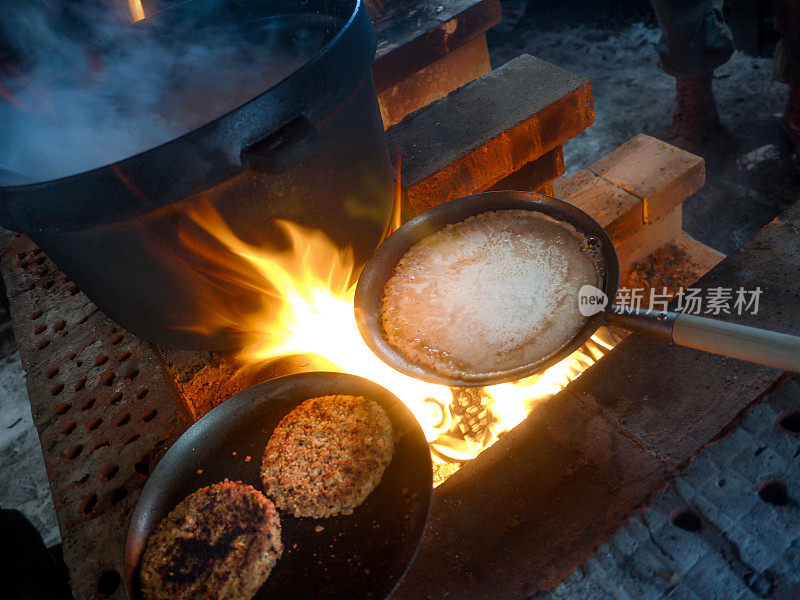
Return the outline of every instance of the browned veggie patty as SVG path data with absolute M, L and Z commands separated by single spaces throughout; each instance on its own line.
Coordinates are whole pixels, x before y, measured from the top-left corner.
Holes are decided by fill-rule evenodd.
M 394 435 L 391 422 L 382 407 L 367 398 L 344 395 L 336 395 L 308 399 L 284 417 L 275 429 L 266 447 L 261 473 L 265 491 L 279 509 L 287 511 L 299 517 L 326 517 L 358 507 L 378 484 L 394 453 Z
M 141 581 L 143 595 L 148 600 L 200 599 L 249 600 L 265 581 L 282 552 L 280 520 L 273 504 L 259 491 L 250 486 L 226 481 L 197 490 L 186 498 L 163 519 L 148 540 L 142 560 Z

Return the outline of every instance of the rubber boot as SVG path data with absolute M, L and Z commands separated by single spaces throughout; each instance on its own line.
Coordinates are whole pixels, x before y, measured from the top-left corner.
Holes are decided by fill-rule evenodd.
M 676 109 L 673 117 L 673 121 L 665 137 L 666 142 L 695 154 L 700 154 L 703 143 L 713 132 L 719 128 L 719 120 L 712 90 L 712 70 L 697 74 L 680 76 L 676 76 Z

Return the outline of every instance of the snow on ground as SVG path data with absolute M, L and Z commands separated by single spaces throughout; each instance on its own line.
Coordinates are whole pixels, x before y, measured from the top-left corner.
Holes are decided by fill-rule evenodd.
M 36 526 L 46 545 L 51 546 L 60 543 L 60 536 L 38 435 L 34 427 L 25 384 L 25 375 L 20 362 L 19 354 L 13 346 L 13 339 L 10 335 L 10 324 L 7 320 L 0 328 L 1 347 L 0 356 L 0 508 L 19 510 Z
M 615 17 L 606 15 L 592 22 L 582 22 L 584 11 L 559 9 L 555 18 L 550 14 L 537 15 L 534 7 L 529 5 L 526 16 L 508 33 L 489 32 L 491 62 L 495 68 L 522 53 L 528 53 L 591 79 L 597 120 L 592 126 L 564 145 L 566 176 L 592 163 L 640 132 L 662 138 L 670 124 L 674 107 L 674 80 L 659 68 L 655 47 L 660 35 L 659 27 L 645 18 L 629 23 L 631 15 Z M 723 252 L 730 253 L 759 229 L 800 197 L 800 179 L 791 164 L 791 148 L 780 140 L 778 124 L 788 96 L 787 86 L 772 80 L 772 59 L 751 57 L 737 51 L 727 63 L 715 71 L 714 86 L 723 128 L 704 148 L 703 154 L 707 164 L 707 185 L 684 204 L 684 229 L 698 239 Z

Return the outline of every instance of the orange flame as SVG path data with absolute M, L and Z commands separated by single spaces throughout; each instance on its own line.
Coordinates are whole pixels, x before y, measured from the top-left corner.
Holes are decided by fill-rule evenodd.
M 135 22 L 143 20 L 146 16 L 141 0 L 128 0 L 128 5 L 131 16 L 131 22 Z
M 498 435 L 519 424 L 537 403 L 554 395 L 615 344 L 606 330 L 601 330 L 581 349 L 544 372 L 518 382 L 491 386 L 482 391 L 479 403 L 466 411 L 481 415 L 483 426 L 478 436 L 473 430 L 465 436 L 464 417 L 453 410 L 453 395 L 449 388 L 416 380 L 396 371 L 377 358 L 360 337 L 354 320 L 353 301 L 355 285 L 350 285 L 355 267 L 352 250 L 340 248 L 322 232 L 284 221 L 277 223 L 290 242 L 288 249 L 281 251 L 265 250 L 242 241 L 209 204 L 190 212 L 191 219 L 217 243 L 243 261 L 231 281 L 251 291 L 255 289 L 272 302 L 279 299 L 279 309 L 248 314 L 236 313 L 221 305 L 217 307 L 218 323 L 208 323 L 210 332 L 217 326 L 234 326 L 248 343 L 239 358 L 246 365 L 257 365 L 286 355 L 313 354 L 322 356 L 342 371 L 371 379 L 390 390 L 406 404 L 421 424 L 430 445 L 435 460 L 459 462 L 469 460 L 498 439 Z M 200 247 L 196 238 L 185 240 L 207 258 L 213 257 L 214 249 Z

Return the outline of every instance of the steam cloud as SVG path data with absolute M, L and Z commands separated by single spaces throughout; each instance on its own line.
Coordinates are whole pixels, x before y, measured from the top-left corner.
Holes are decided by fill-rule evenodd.
M 87 1 L 59 9 L 44 0 L 20 0 L 4 8 L 0 23 L 0 44 L 13 59 L 0 63 L 0 139 L 0 184 L 51 180 L 109 164 L 164 143 L 213 120 L 260 94 L 302 65 L 330 39 L 334 27 L 330 18 L 303 16 L 252 19 L 245 23 L 213 16 L 226 2 L 219 0 L 187 3 L 160 16 L 127 27 L 126 14 Z

